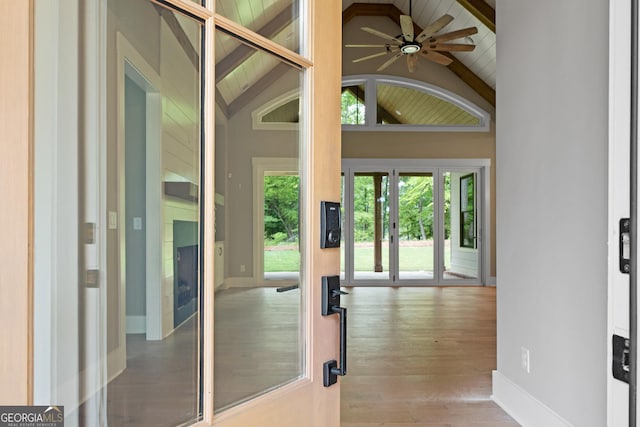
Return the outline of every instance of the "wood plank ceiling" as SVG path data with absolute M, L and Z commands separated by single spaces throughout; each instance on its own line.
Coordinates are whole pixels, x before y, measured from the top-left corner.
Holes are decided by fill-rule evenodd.
M 415 0 L 412 9 L 412 15 L 417 32 L 447 12 L 454 17 L 454 21 L 446 27 L 447 32 L 476 25 L 479 33 L 472 37 L 476 48 L 473 52 L 453 53 L 450 57 L 455 61 L 447 67 L 491 104 L 495 106 L 495 71 L 496 67 L 495 30 L 495 14 L 493 0 Z M 229 117 L 244 107 L 258 88 L 268 84 L 265 80 L 277 78 L 282 73 L 280 61 L 255 61 L 255 50 L 228 36 L 216 38 L 216 86 L 219 104 Z M 250 0 L 246 3 L 233 0 L 217 0 L 216 5 L 218 13 L 284 45 L 295 52 L 299 50 L 297 8 L 297 0 Z M 352 0 L 343 0 L 343 25 L 355 16 L 386 16 L 398 23 L 400 14 L 409 14 L 409 0 L 369 0 L 365 3 L 359 3 Z

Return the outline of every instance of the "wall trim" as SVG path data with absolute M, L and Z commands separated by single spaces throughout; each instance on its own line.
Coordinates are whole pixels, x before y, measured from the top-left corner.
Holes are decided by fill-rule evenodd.
M 493 389 L 491 399 L 520 424 L 524 427 L 536 427 L 540 426 L 551 427 L 573 427 L 573 425 L 563 418 L 550 408 L 498 371 L 492 371 Z

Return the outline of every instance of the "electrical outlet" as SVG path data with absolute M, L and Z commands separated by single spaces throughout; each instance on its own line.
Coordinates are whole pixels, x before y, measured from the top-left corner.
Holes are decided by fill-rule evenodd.
M 243 264 L 241 265 L 240 266 L 240 272 L 245 272 L 246 270 L 246 268 L 244 264 Z
M 527 373 L 530 373 L 530 350 L 524 347 L 521 347 L 521 366 L 523 370 Z

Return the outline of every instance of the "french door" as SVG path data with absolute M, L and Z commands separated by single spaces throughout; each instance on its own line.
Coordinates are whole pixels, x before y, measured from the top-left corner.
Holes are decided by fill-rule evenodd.
M 343 164 L 346 243 L 343 260 L 344 264 L 343 280 L 348 284 L 385 285 L 402 283 L 406 285 L 443 284 L 479 284 L 485 281 L 485 240 L 482 235 L 488 227 L 483 221 L 487 204 L 485 199 L 486 171 L 488 166 L 481 162 L 453 160 L 438 164 L 433 162 L 345 160 Z

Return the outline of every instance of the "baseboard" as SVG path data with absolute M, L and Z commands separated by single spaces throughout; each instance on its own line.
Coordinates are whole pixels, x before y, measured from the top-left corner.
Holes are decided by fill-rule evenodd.
M 573 427 L 572 424 L 564 419 L 543 403 L 538 400 L 498 371 L 493 371 L 493 392 L 491 399 L 513 418 L 523 427 Z
M 497 283 L 497 277 L 495 276 L 490 276 L 487 281 L 486 284 L 486 286 L 489 286 L 496 287 Z
M 146 333 L 146 316 L 133 316 L 126 315 L 126 334 L 137 334 Z

